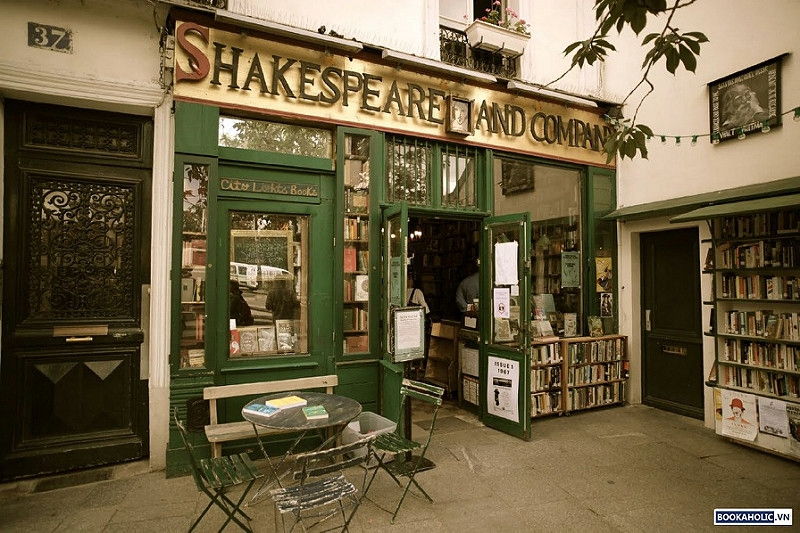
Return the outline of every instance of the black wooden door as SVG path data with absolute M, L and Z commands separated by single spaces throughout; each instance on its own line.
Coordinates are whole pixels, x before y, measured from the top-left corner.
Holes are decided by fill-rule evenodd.
M 141 320 L 141 293 L 148 271 L 148 217 L 152 128 L 148 118 L 7 101 L 5 157 L 5 202 L 2 358 L 0 362 L 0 477 L 6 479 L 140 458 L 147 454 L 147 381 L 140 376 Z
M 703 418 L 703 385 L 701 313 L 699 266 L 699 239 L 697 229 L 683 229 L 641 234 L 642 276 L 643 400 L 645 404 L 697 418 Z

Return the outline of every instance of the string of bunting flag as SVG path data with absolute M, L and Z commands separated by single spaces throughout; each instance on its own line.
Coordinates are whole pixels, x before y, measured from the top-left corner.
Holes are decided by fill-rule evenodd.
M 675 135 L 655 133 L 648 140 L 656 138 L 660 140 L 662 144 L 666 144 L 668 139 L 674 139 L 675 145 L 680 146 L 682 139 L 689 139 L 692 146 L 696 145 L 699 138 L 707 137 L 711 137 L 711 144 L 719 144 L 720 140 L 719 133 L 690 134 L 686 135 Z M 793 113 L 793 121 L 800 122 L 800 107 L 796 107 L 784 112 L 779 116 L 786 116 Z M 742 127 L 734 129 L 739 140 L 744 140 L 747 134 Z M 771 128 L 768 120 L 764 120 L 760 129 L 761 133 L 769 133 Z

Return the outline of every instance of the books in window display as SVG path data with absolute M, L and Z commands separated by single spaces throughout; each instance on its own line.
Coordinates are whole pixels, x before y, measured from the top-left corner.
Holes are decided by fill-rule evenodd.
M 274 326 L 266 326 L 262 327 L 258 327 L 257 330 L 258 340 L 257 338 L 259 352 L 274 353 L 277 351 L 275 328 Z
M 239 327 L 239 338 L 240 352 L 243 354 L 251 354 L 259 351 L 258 340 L 258 328 L 254 327 Z
M 276 320 L 275 323 L 277 347 L 278 352 L 285 353 L 290 353 L 296 351 L 297 338 L 295 326 L 295 321 L 290 319 L 286 319 L 282 320 Z

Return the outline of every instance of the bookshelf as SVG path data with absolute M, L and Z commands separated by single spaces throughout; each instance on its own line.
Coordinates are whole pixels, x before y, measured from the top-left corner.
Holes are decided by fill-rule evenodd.
M 709 333 L 716 337 L 717 387 L 752 394 L 759 398 L 775 399 L 800 406 L 800 209 L 792 208 L 711 219 L 713 261 L 705 267 L 714 277 L 712 311 L 714 315 Z M 784 450 L 786 440 L 759 431 L 754 445 L 780 452 Z
M 208 210 L 208 189 L 209 169 L 208 165 L 196 163 L 184 163 L 183 168 L 183 213 L 181 231 L 180 328 L 180 368 L 201 368 L 205 366 L 206 330 L 206 281 Z
M 370 260 L 369 249 L 370 223 L 369 217 L 370 137 L 346 133 L 345 139 L 344 167 L 344 210 L 343 233 L 343 301 L 342 318 L 343 354 L 365 353 L 369 351 L 369 308 Z
M 607 335 L 600 337 L 579 337 L 534 341 L 531 346 L 531 382 L 532 418 L 565 413 L 624 403 L 629 369 L 627 354 L 627 337 L 620 335 Z

